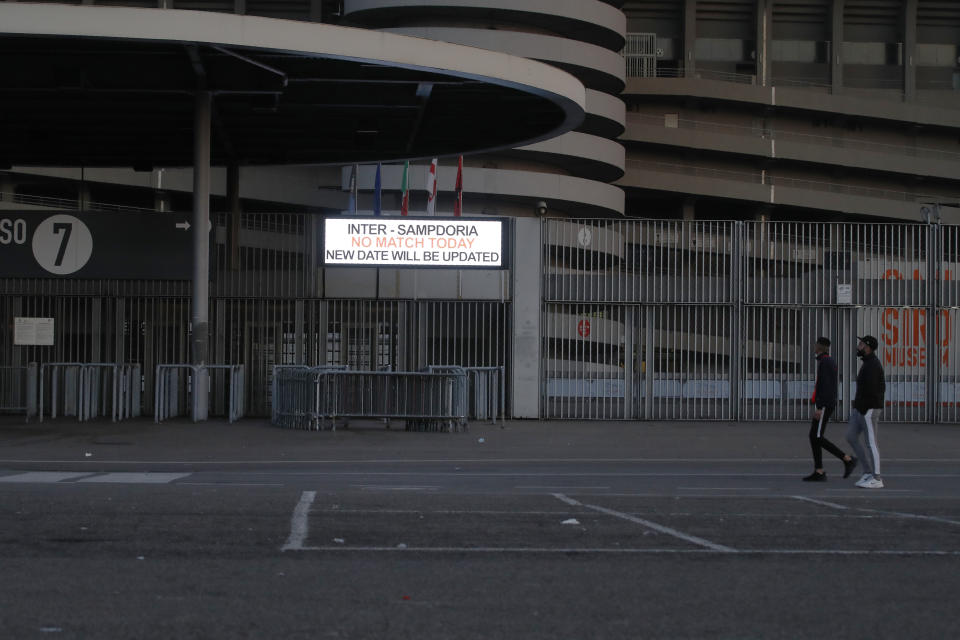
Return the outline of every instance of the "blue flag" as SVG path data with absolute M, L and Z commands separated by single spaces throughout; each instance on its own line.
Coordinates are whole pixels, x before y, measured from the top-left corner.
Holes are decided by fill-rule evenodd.
M 377 163 L 374 192 L 374 205 L 373 207 L 375 216 L 382 216 L 381 187 L 381 163 Z
M 348 206 L 350 213 L 355 214 L 357 213 L 358 199 L 358 165 L 354 164 L 351 168 L 349 187 L 350 194 L 349 197 L 349 206 Z

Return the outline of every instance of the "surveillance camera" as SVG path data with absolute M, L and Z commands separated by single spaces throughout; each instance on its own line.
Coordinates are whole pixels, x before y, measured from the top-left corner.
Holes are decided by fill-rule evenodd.
M 548 209 L 546 201 L 538 201 L 536 204 L 536 212 L 538 216 L 542 216 L 546 214 Z

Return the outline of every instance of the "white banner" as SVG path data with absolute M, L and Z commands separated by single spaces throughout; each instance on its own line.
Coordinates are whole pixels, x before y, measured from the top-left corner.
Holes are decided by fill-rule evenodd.
M 325 218 L 324 245 L 323 253 L 325 265 L 396 266 L 420 267 L 431 266 L 466 268 L 497 268 L 503 266 L 503 222 L 499 220 L 474 220 L 462 219 L 447 221 L 441 219 L 383 218 L 378 217 L 354 219 Z

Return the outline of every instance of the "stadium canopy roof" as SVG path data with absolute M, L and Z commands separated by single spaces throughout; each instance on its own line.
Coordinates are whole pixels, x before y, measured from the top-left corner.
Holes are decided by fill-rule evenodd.
M 322 24 L 198 11 L 2 2 L 0 10 L 0 166 L 130 166 L 141 169 L 192 165 L 194 96 L 199 89 L 213 93 L 212 164 L 322 164 L 433 157 L 516 147 L 555 136 L 579 126 L 584 114 L 584 88 L 575 78 L 548 65 L 501 53 L 373 31 Z

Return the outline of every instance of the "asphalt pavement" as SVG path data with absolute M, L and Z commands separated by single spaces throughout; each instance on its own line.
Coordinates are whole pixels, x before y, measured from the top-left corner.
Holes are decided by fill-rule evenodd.
M 866 491 L 841 478 L 841 463 L 827 458 L 828 483 L 800 482 L 812 467 L 804 424 L 524 422 L 473 424 L 467 433 L 409 433 L 373 422 L 334 432 L 283 431 L 257 420 L 227 423 L 77 422 L 29 423 L 2 417 L 0 431 L 0 636 L 14 638 L 763 638 L 940 638 L 960 636 L 960 426 L 880 424 L 878 437 L 887 488 Z M 831 425 L 827 435 L 844 448 L 843 425 Z

